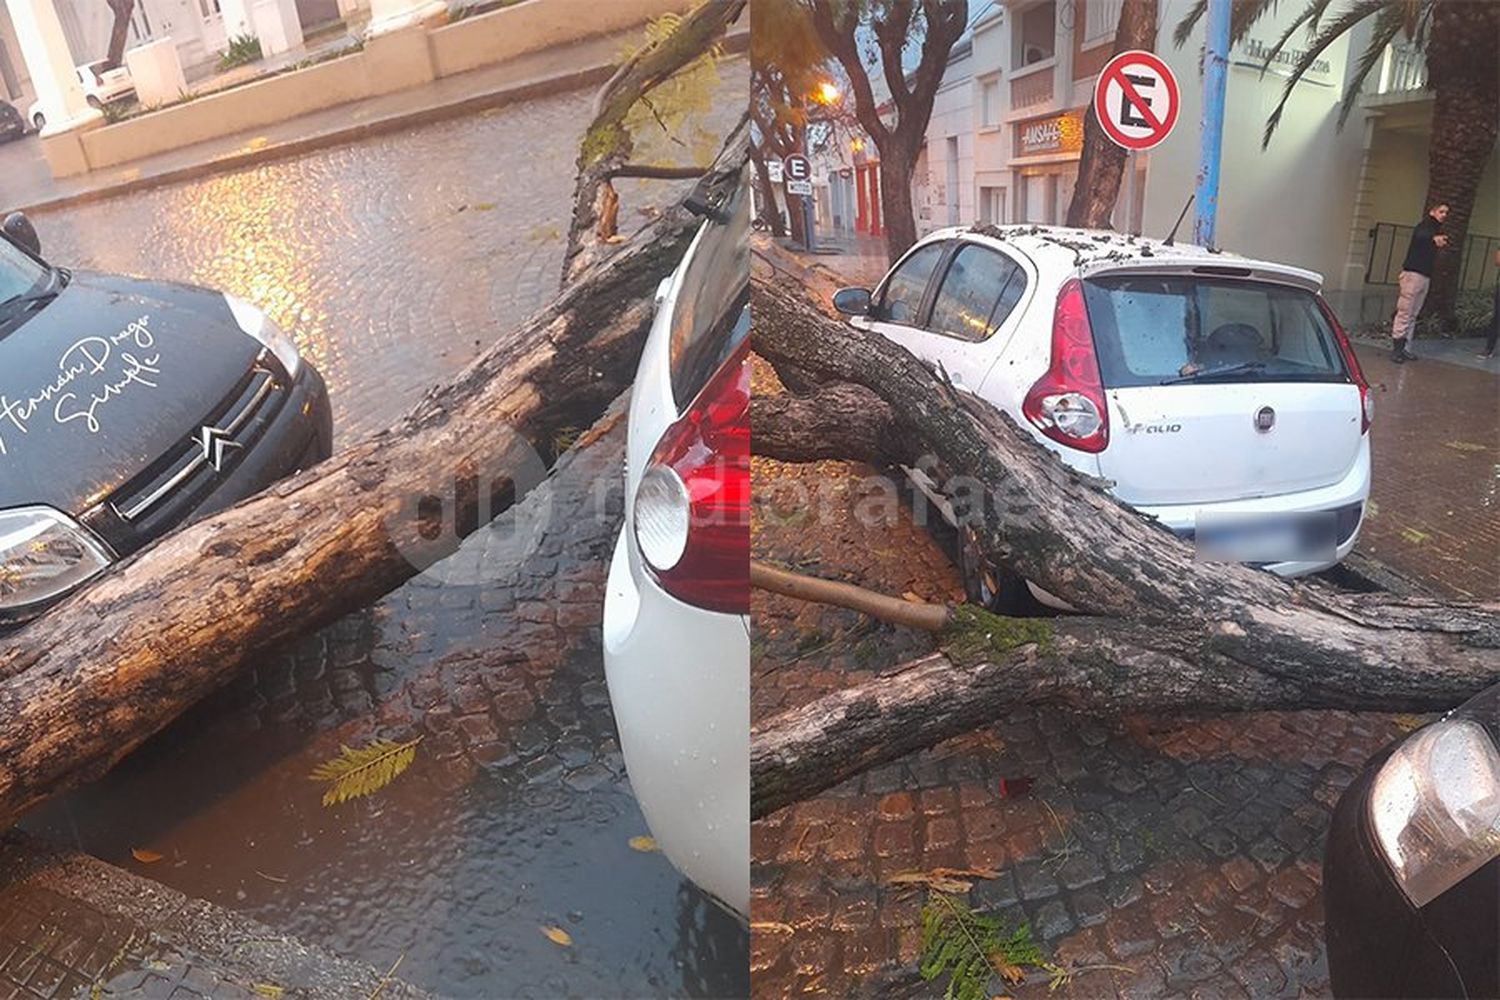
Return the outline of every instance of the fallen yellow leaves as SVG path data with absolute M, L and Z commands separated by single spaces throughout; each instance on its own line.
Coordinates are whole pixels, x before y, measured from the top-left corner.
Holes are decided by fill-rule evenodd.
M 768 933 L 792 935 L 796 930 L 789 924 L 778 921 L 751 921 L 750 926 L 751 933 Z
M 326 807 L 371 794 L 389 784 L 407 769 L 415 759 L 417 747 L 423 737 L 419 736 L 409 742 L 399 743 L 388 740 L 378 740 L 357 750 L 342 745 L 338 757 L 320 764 L 310 775 L 310 780 L 328 783 L 329 787 L 323 796 L 322 803 Z
M 967 893 L 972 887 L 975 880 L 989 880 L 997 878 L 999 874 L 997 870 L 975 868 L 969 869 L 940 867 L 927 871 L 912 871 L 896 873 L 887 879 L 888 885 L 915 887 L 924 886 L 942 892 L 958 894 Z
M 540 929 L 544 936 L 557 945 L 563 947 L 568 947 L 572 945 L 572 940 L 571 935 L 560 927 L 543 925 Z
M 132 848 L 130 853 L 135 860 L 142 864 L 154 864 L 163 860 L 163 855 L 157 852 L 142 848 Z
M 628 842 L 629 847 L 633 850 L 644 853 L 655 852 L 660 850 L 659 846 L 654 838 L 649 836 L 636 836 L 630 838 Z

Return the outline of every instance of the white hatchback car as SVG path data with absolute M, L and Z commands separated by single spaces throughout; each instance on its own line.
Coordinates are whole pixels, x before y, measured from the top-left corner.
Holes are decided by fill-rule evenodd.
M 747 188 L 742 174 L 738 183 L 715 190 L 701 185 L 689 202 L 707 216 L 680 265 L 658 290 L 656 316 L 637 371 L 628 416 L 625 519 L 609 570 L 603 620 L 604 658 L 610 696 L 629 778 L 655 839 L 669 859 L 698 886 L 743 916 L 749 906 L 749 361 L 749 222 Z
M 1290 577 L 1325 569 L 1343 558 L 1354 546 L 1369 495 L 1371 395 L 1343 331 L 1319 294 L 1321 276 L 1296 267 L 1106 232 L 1034 226 L 986 227 L 936 231 L 910 249 L 874 290 L 841 289 L 834 302 L 856 328 L 875 331 L 944 369 L 956 387 L 977 394 L 1013 418 L 1073 469 L 1109 481 L 1116 498 L 1213 552 Z M 1006 611 L 1025 604 L 1018 577 L 977 561 L 973 534 L 960 529 L 958 554 L 972 598 Z M 1030 584 L 1031 595 L 1058 608 L 1067 605 Z M 918 472 L 913 477 L 929 493 L 933 484 Z
M 107 60 L 99 60 L 92 63 L 75 67 L 75 73 L 89 106 L 96 109 L 134 95 L 135 85 L 128 68 L 123 65 L 106 70 Z M 38 100 L 30 105 L 27 116 L 32 125 L 39 131 L 45 126 L 46 120 L 41 104 Z

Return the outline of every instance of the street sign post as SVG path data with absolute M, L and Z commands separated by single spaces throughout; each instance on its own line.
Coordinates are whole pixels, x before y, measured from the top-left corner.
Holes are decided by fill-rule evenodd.
M 807 249 L 812 250 L 815 244 L 813 234 L 815 219 L 812 201 L 813 190 L 812 179 L 812 167 L 808 157 L 800 153 L 793 153 L 784 158 L 785 189 L 788 195 L 801 196 Z
M 1093 108 L 1101 128 L 1110 139 L 1123 148 L 1139 151 L 1150 149 L 1164 141 L 1175 126 L 1180 108 L 1180 91 L 1174 75 L 1162 60 L 1153 53 L 1141 50 L 1131 50 L 1113 57 L 1101 71 L 1095 85 Z

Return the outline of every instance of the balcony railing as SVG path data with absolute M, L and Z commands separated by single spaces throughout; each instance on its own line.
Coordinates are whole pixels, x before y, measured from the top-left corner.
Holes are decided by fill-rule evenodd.
M 1374 94 L 1379 95 L 1395 94 L 1424 91 L 1427 86 L 1427 71 L 1424 52 L 1405 42 L 1396 42 L 1387 47 L 1380 63 Z
M 1011 110 L 1018 110 L 1047 103 L 1053 98 L 1054 65 L 1052 60 L 1047 60 L 1045 65 L 1023 71 L 1024 75 L 1014 75 L 1011 79 Z

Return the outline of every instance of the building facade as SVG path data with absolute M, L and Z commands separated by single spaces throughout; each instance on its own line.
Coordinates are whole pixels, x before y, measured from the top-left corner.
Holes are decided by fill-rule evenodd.
M 1395 289 L 1388 257 L 1398 271 L 1406 231 L 1423 213 L 1432 111 L 1420 54 L 1393 47 L 1367 82 L 1359 105 L 1342 130 L 1336 124 L 1352 66 L 1368 36 L 1360 29 L 1325 50 L 1294 90 L 1270 146 L 1261 149 L 1263 126 L 1288 81 L 1287 68 L 1301 55 L 1295 40 L 1263 74 L 1264 57 L 1302 7 L 1288 2 L 1271 12 L 1230 52 L 1217 231 L 1226 250 L 1298 264 L 1323 274 L 1330 301 L 1348 322 L 1387 314 Z M 971 222 L 1062 224 L 1076 183 L 1084 127 L 1097 75 L 1110 56 L 1122 0 L 999 0 L 976 12 L 970 35 L 956 47 L 935 102 L 922 164 L 912 184 L 920 231 Z M 1203 42 L 1202 21 L 1182 47 L 1172 44 L 1171 33 L 1190 7 L 1186 0 L 1162 0 L 1156 50 L 1181 83 L 1181 111 L 1171 136 L 1149 152 L 1129 154 L 1112 225 L 1119 230 L 1164 238 L 1195 188 L 1202 95 L 1198 61 Z M 1495 279 L 1489 250 L 1500 242 L 1500 187 L 1492 154 L 1471 222 L 1464 287 L 1484 288 Z
M 189 82 L 212 73 L 231 36 L 243 33 L 265 36 L 294 37 L 300 45 L 302 30 L 334 21 L 362 8 L 368 10 L 369 0 L 299 0 L 283 3 L 273 0 L 135 0 L 126 48 L 170 38 Z M 105 58 L 115 17 L 106 0 L 51 0 L 73 65 L 80 66 Z M 0 2 L 0 96 L 24 111 L 37 95 L 8 4 Z

